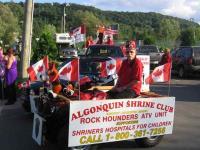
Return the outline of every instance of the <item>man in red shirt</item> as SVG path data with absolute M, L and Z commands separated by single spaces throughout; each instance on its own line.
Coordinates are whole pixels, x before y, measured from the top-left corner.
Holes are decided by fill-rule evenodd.
M 114 45 L 114 43 L 110 36 L 108 36 L 107 39 L 106 44 L 110 45 Z
M 163 53 L 160 63 L 159 61 L 159 65 L 164 65 L 166 63 L 171 63 L 172 61 L 171 54 L 170 53 L 170 49 L 168 48 L 167 47 L 164 51 L 164 55 Z
M 109 98 L 134 98 L 140 95 L 142 83 L 142 78 L 143 66 L 140 60 L 136 58 L 136 48 L 131 46 L 131 47 L 128 48 L 126 52 L 127 54 L 127 59 L 123 61 L 123 62 L 118 74 L 118 80 L 116 86 L 108 92 Z

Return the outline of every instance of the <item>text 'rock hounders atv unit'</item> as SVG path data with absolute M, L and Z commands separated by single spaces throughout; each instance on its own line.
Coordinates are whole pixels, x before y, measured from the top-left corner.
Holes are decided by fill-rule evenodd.
M 162 96 L 157 94 L 148 93 L 150 86 L 143 81 L 143 91 L 140 97 L 133 99 L 106 99 L 106 95 L 105 91 L 109 90 L 113 85 L 116 75 L 112 74 L 105 77 L 100 75 L 99 70 L 99 63 L 114 59 L 105 56 L 110 51 L 106 46 L 102 49 L 100 48 L 98 52 L 104 56 L 104 58 L 91 56 L 84 57 L 79 59 L 80 78 L 87 75 L 88 79 L 80 84 L 81 86 L 75 82 L 65 82 L 61 81 L 62 86 L 62 90 L 59 94 L 55 94 L 48 85 L 43 88 L 40 88 L 39 94 L 35 95 L 32 89 L 31 92 L 30 99 L 31 105 L 31 109 L 34 114 L 33 130 L 32 135 L 33 139 L 40 145 L 46 144 L 46 141 L 50 141 L 58 144 L 59 149 L 92 149 L 96 145 L 103 143 L 127 140 L 135 139 L 135 141 L 139 146 L 146 147 L 151 147 L 157 145 L 161 140 L 164 134 L 171 134 L 173 129 L 175 102 L 175 98 L 173 97 Z M 149 73 L 149 56 L 139 56 L 144 66 L 143 80 L 150 74 Z M 78 91 L 78 94 L 73 94 Z

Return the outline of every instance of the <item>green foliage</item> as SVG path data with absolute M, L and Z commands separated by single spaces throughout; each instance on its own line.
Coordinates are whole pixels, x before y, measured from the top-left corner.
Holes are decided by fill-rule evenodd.
M 101 20 L 98 19 L 93 13 L 86 11 L 77 11 L 74 14 L 75 19 L 76 17 L 76 25 L 74 22 L 75 27 L 80 26 L 82 24 L 83 24 L 87 27 L 86 28 L 87 35 L 90 35 L 95 36 L 96 34 L 97 28 L 96 26 L 100 24 L 101 24 Z
M 18 22 L 18 18 L 15 17 L 12 12 L 10 8 L 6 5 L 0 4 L 0 38 L 3 42 L 4 45 L 11 45 L 15 42 L 15 38 L 16 39 L 18 35 L 20 30 L 19 27 Z
M 167 40 L 171 39 L 172 40 L 176 40 L 180 35 L 180 26 L 178 21 L 170 19 L 162 19 L 160 22 L 159 32 L 159 36 L 163 39 Z
M 156 41 L 155 37 L 151 36 L 148 36 L 144 37 L 144 45 L 152 45 L 156 43 Z
M 200 26 L 196 23 L 182 19 L 163 15 L 157 13 L 127 12 L 106 11 L 102 11 L 94 7 L 75 4 L 70 4 L 70 6 L 65 6 L 66 14 L 66 31 L 68 31 L 83 24 L 86 24 L 86 29 L 87 35 L 92 35 L 95 39 L 97 30 L 96 25 L 102 24 L 107 25 L 114 24 L 118 23 L 120 28 L 119 35 L 114 37 L 115 40 L 119 40 L 124 41 L 130 39 L 144 40 L 145 43 L 155 43 L 160 45 L 158 46 L 168 47 L 172 47 L 178 44 L 180 39 L 180 34 L 187 29 L 192 27 L 195 31 L 195 40 L 200 40 Z M 47 34 L 42 35 L 44 26 L 49 25 L 54 26 L 57 33 L 62 32 L 61 30 L 62 26 L 61 25 L 64 7 L 64 4 L 54 3 L 35 3 L 34 8 L 33 31 L 33 41 L 32 45 L 35 53 L 37 52 L 39 42 L 44 49 L 45 40 L 51 43 L 49 40 L 51 36 Z M 8 42 L 12 42 L 13 35 L 11 34 L 13 31 L 17 33 L 22 33 L 19 27 L 22 29 L 22 24 L 24 8 L 24 3 L 0 3 L 0 38 Z M 35 38 L 40 37 L 40 41 L 36 44 Z M 7 20 L 5 18 L 13 18 Z M 1 10 L 3 6 L 4 11 Z M 4 17 L 2 18 L 2 13 Z
M 55 39 L 55 35 L 56 31 L 55 26 L 51 25 L 45 25 L 43 28 L 41 33 L 39 37 L 39 41 L 38 42 L 36 41 L 34 42 L 37 42 L 35 47 L 35 49 L 33 49 L 34 53 L 32 57 L 33 61 L 36 61 L 42 58 L 44 57 L 42 56 L 48 55 L 50 59 L 55 60 L 57 59 L 57 49 Z
M 200 27 L 197 27 L 195 30 L 195 39 L 198 41 L 200 41 Z
M 182 47 L 183 46 L 191 46 L 195 44 L 194 33 L 194 29 L 193 28 L 189 28 L 185 30 L 186 31 L 181 32 L 181 37 L 180 38 Z

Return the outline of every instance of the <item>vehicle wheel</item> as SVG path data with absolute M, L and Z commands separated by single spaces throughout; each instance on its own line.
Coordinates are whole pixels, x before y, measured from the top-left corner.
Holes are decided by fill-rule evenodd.
M 135 140 L 136 144 L 140 147 L 153 147 L 160 143 L 161 139 L 162 141 L 163 135 L 160 136 L 154 136 L 146 138 L 136 139 Z
M 83 146 L 71 147 L 72 148 L 68 147 L 68 130 L 66 126 L 65 126 L 61 128 L 58 134 L 57 139 L 57 143 L 59 150 L 92 150 L 92 146 L 93 148 L 94 146 L 87 145 Z
M 83 146 L 71 147 L 70 150 L 91 150 L 90 147 L 90 145 L 87 145 Z
M 60 130 L 57 137 L 57 141 L 58 149 L 61 150 L 70 150 L 70 148 L 68 148 L 68 130 L 66 126 L 63 126 Z
M 180 67 L 178 71 L 178 75 L 180 78 L 184 78 L 185 76 L 185 74 L 184 67 Z

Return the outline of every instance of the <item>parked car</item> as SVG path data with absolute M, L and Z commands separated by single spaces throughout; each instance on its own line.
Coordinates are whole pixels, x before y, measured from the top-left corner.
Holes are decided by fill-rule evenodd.
M 150 65 L 151 69 L 152 69 L 158 65 L 160 60 L 161 60 L 161 58 L 163 54 L 163 53 L 159 51 L 158 47 L 155 45 L 142 45 L 144 46 L 140 46 L 138 49 L 138 52 L 137 52 L 140 56 L 140 54 L 145 55 L 149 55 L 150 57 Z
M 120 57 L 124 57 L 124 55 L 120 46 L 110 45 L 92 45 L 88 47 L 85 54 L 86 57 L 114 57 L 112 58 Z
M 64 48 L 60 50 L 59 51 L 59 57 L 62 58 L 66 58 L 77 57 L 78 56 L 78 52 L 77 49 L 76 49 L 72 47 L 68 48 Z
M 179 47 L 172 56 L 172 70 L 176 72 L 180 78 L 187 77 L 188 74 L 189 76 L 189 73 L 200 73 L 200 46 L 186 46 L 182 47 Z

